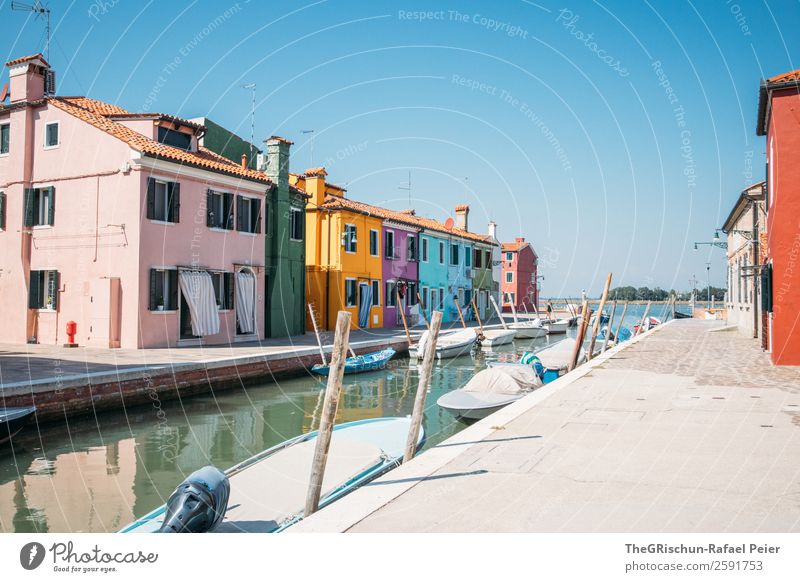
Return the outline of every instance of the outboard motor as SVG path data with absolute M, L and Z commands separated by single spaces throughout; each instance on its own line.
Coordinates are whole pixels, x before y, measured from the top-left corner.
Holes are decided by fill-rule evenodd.
M 216 467 L 206 466 L 194 472 L 181 483 L 167 500 L 165 519 L 158 533 L 203 533 L 214 529 L 222 520 L 226 512 L 230 491 L 230 484 L 226 475 Z

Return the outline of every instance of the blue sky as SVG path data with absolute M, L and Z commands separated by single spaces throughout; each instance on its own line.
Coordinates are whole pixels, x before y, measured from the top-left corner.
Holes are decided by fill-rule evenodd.
M 712 284 L 725 286 L 724 250 L 691 250 L 693 241 L 709 241 L 743 188 L 763 178 L 764 142 L 754 134 L 759 79 L 799 67 L 795 27 L 800 20 L 800 2 L 727 1 L 503 2 L 362 2 L 333 0 L 314 2 L 147 2 L 143 1 L 52 2 L 54 37 L 50 54 L 62 95 L 89 95 L 137 111 L 159 111 L 187 117 L 207 116 L 248 138 L 250 133 L 250 93 L 240 85 L 257 83 L 256 140 L 275 134 L 293 139 L 292 171 L 312 166 L 309 128 L 314 130 L 313 164 L 327 166 L 330 180 L 347 186 L 350 197 L 398 209 L 414 206 L 421 214 L 444 220 L 459 202 L 471 204 L 470 229 L 483 232 L 489 219 L 498 222 L 500 238 L 527 237 L 540 255 L 544 296 L 574 294 L 584 288 L 597 293 L 610 269 L 617 283 L 686 289 L 693 274 L 703 285 L 709 260 Z M 43 49 L 43 24 L 0 1 L 0 48 L 9 59 Z M 401 188 L 412 171 L 412 201 Z

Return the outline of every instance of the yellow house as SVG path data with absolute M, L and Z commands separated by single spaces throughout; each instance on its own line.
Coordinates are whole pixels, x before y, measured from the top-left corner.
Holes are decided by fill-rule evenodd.
M 310 197 L 306 209 L 306 298 L 312 304 L 320 329 L 334 330 L 338 310 L 349 310 L 352 314 L 352 328 L 378 328 L 383 327 L 381 233 L 382 219 L 370 213 L 369 206 L 345 199 L 345 188 L 326 182 L 325 168 L 311 168 L 300 175 L 290 174 L 290 183 L 304 190 Z M 311 330 L 310 317 L 306 323 Z

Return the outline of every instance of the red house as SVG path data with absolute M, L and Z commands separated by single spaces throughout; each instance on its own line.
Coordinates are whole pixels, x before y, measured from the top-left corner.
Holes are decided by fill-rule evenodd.
M 525 241 L 525 237 L 517 237 L 514 242 L 503 243 L 501 248 L 502 254 L 502 279 L 501 284 L 502 294 L 502 301 L 504 308 L 512 302 L 518 311 L 533 311 L 538 302 L 537 273 L 538 258 L 531 244 Z
M 800 161 L 800 69 L 765 80 L 761 82 L 758 110 L 757 134 L 767 138 L 766 150 L 767 160 L 766 176 L 767 236 L 766 263 L 761 275 L 763 312 L 768 314 L 768 341 L 772 362 L 779 365 L 800 365 L 800 180 L 797 175 Z

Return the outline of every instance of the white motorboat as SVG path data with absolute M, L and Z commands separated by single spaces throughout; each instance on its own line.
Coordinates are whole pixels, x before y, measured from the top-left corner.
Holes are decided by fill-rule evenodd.
M 511 329 L 516 331 L 516 338 L 521 339 L 530 339 L 542 337 L 546 335 L 547 331 L 539 318 L 528 321 L 521 321 L 513 323 L 508 326 Z
M 464 329 L 459 331 L 439 335 L 436 347 L 436 355 L 438 359 L 447 359 L 469 354 L 478 339 L 474 329 Z M 424 349 L 429 337 L 429 332 L 425 330 L 416 346 L 409 347 L 409 357 L 413 359 L 422 359 L 424 355 Z
M 458 418 L 476 420 L 484 418 L 503 407 L 515 402 L 540 386 L 542 382 L 531 366 L 519 364 L 508 364 L 503 366 L 491 367 L 478 372 L 464 387 L 446 394 L 438 399 L 437 404 Z
M 546 377 L 544 382 L 547 382 L 549 376 L 560 376 L 568 371 L 575 346 L 576 340 L 572 338 L 568 338 L 558 342 L 551 346 L 539 351 L 534 354 L 541 364 L 544 369 Z M 582 346 L 578 355 L 578 364 L 582 364 L 585 359 L 585 351 Z
M 569 320 L 565 319 L 560 320 L 551 320 L 544 323 L 544 326 L 548 335 L 553 334 L 559 334 L 566 333 L 569 326 Z
M 481 347 L 486 348 L 491 348 L 512 343 L 517 333 L 517 331 L 513 329 L 495 329 L 491 330 L 483 330 L 483 338 L 481 341 Z

